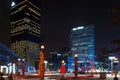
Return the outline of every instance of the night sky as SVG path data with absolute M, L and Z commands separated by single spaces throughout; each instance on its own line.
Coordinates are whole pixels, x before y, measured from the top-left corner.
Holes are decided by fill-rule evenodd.
M 120 0 L 40 0 L 35 4 L 39 5 L 39 6 L 41 10 L 41 34 L 44 35 L 45 39 L 45 44 L 47 52 L 50 51 L 59 50 L 64 47 L 68 46 L 69 39 L 68 38 L 71 28 L 76 26 L 93 25 L 95 26 L 95 46 L 96 52 L 99 52 L 99 49 L 103 47 L 109 47 L 110 43 L 113 39 L 120 39 L 120 24 L 119 26 L 115 26 L 113 23 L 113 16 L 112 9 L 115 8 L 119 8 L 120 10 Z M 1 42 L 8 46 L 9 42 L 9 20 L 8 15 L 9 11 L 9 7 L 7 5 L 10 3 L 5 3 L 9 0 L 5 0 L 2 2 L 0 2 L 0 42 Z M 35 2 L 37 1 L 35 0 L 34 0 Z

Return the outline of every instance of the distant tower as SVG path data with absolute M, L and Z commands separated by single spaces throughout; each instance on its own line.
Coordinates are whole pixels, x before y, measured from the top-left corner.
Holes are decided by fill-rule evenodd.
M 41 14 L 40 13 L 40 9 L 37 7 L 32 3 L 27 0 L 23 0 L 23 1 L 17 4 L 16 4 L 13 2 L 12 1 L 11 8 L 11 15 L 10 13 L 11 19 L 11 26 L 10 30 L 11 44 L 11 49 L 22 58 L 25 58 L 31 66 L 35 66 L 35 58 L 39 55 L 40 41 L 41 43 L 40 36 L 40 18 Z
M 92 26 L 81 26 L 73 28 L 72 27 L 70 39 L 71 47 L 72 55 L 75 56 L 73 55 L 78 54 L 79 61 L 83 62 L 91 60 L 94 60 L 94 26 L 90 25 Z

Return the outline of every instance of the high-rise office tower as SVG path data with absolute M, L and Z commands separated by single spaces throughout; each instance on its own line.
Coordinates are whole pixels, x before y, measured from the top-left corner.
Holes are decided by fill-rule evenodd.
M 73 28 L 72 27 L 70 39 L 71 47 L 72 55 L 75 56 L 73 55 L 78 54 L 79 61 L 85 63 L 86 61 L 93 60 L 94 62 L 94 26 L 90 25 L 91 26 L 81 26 Z
M 16 3 L 12 2 L 11 9 L 11 15 L 10 13 L 11 21 L 10 35 L 11 39 L 11 49 L 16 53 L 22 58 L 25 58 L 28 63 L 32 66 L 35 66 L 35 58 L 39 55 L 40 41 L 41 43 L 40 38 L 40 18 L 41 14 L 40 13 L 40 9 L 32 3 L 31 2 L 27 0 L 22 0 L 24 1 L 17 3 L 19 4 L 14 4 Z

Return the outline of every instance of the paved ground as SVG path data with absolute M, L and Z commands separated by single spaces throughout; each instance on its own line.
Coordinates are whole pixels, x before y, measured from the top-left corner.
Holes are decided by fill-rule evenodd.
M 62 79 L 60 74 L 52 74 L 50 75 L 45 75 L 45 76 L 44 80 L 115 80 L 113 79 L 114 77 L 114 75 L 108 74 L 107 74 L 105 79 L 100 79 L 100 75 L 98 74 L 94 74 L 93 76 L 86 74 L 88 75 L 81 75 L 81 74 L 76 77 L 78 78 L 74 77 L 73 73 L 71 76 L 71 74 L 67 74 L 65 75 L 65 79 Z M 25 77 L 21 76 L 17 76 L 13 79 L 16 80 L 42 80 L 37 76 L 23 76 Z M 120 80 L 120 75 L 118 75 L 118 77 L 119 79 L 117 80 Z M 4 80 L 9 80 L 7 78 Z

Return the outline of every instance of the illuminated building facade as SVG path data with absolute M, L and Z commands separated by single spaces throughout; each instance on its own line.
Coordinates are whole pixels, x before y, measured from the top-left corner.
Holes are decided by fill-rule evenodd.
M 74 56 L 74 54 L 78 54 L 79 60 L 79 61 L 83 62 L 82 61 L 94 60 L 94 26 L 90 25 L 92 26 L 82 26 L 74 28 L 71 30 L 71 34 L 70 38 L 71 46 L 72 55 Z
M 78 70 L 80 73 L 83 67 L 85 68 L 84 71 L 86 68 L 86 67 L 91 65 L 89 61 L 91 60 L 94 61 L 94 26 L 90 25 L 92 26 L 83 26 L 72 28 L 70 36 L 70 45 L 72 56 L 70 57 L 68 57 L 68 71 L 74 70 L 74 57 L 76 53 L 78 56 Z
M 41 43 L 40 36 L 40 18 L 41 14 L 40 13 L 40 9 L 37 7 L 32 3 L 27 0 L 25 0 L 21 2 L 17 4 L 16 4 L 12 2 L 11 9 L 11 26 L 10 30 L 11 44 L 11 49 L 16 53 L 22 58 L 25 58 L 28 63 L 32 66 L 35 66 L 35 58 L 39 55 L 40 41 Z

